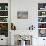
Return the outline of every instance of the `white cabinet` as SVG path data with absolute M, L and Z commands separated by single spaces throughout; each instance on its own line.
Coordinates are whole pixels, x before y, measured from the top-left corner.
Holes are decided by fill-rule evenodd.
M 38 46 L 46 46 L 46 38 L 42 37 L 38 38 Z
M 0 35 L 0 45 L 8 45 L 8 37 L 5 37 L 5 35 Z
M 0 45 L 8 45 L 9 41 L 8 40 L 9 35 L 8 37 L 9 32 L 8 34 L 8 32 L 10 28 L 11 24 L 10 26 L 10 14 L 11 16 L 10 7 L 10 1 L 12 0 L 0 0 Z
M 38 45 L 41 46 L 46 46 L 46 3 L 43 2 L 41 3 L 42 2 L 38 3 L 38 38 L 39 36 L 38 41 Z

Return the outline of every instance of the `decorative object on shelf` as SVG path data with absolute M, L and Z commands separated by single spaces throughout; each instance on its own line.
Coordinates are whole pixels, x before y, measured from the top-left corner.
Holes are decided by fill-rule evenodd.
M 42 22 L 42 18 L 40 16 L 38 19 L 38 22 Z
M 46 22 L 46 17 L 38 17 L 38 22 Z
M 46 8 L 46 3 L 38 3 L 38 10 L 45 10 Z
M 9 22 L 7 21 L 8 17 L 0 17 L 0 22 Z
M 28 11 L 18 11 L 17 14 L 17 18 L 20 19 L 28 19 Z
M 5 10 L 8 10 L 8 6 L 5 6 Z
M 42 16 L 46 16 L 46 11 L 42 11 Z
M 10 23 L 6 20 L 8 20 L 8 3 L 0 3 L 0 35 L 5 35 L 3 36 L 8 37 L 8 23 Z
M 30 27 L 29 25 L 29 30 L 34 30 L 35 27 L 32 25 Z
M 29 39 L 29 37 L 25 35 L 21 36 L 20 34 L 20 36 L 22 40 L 26 40 L 28 37 Z
M 42 15 L 45 15 L 45 12 L 42 12 Z
M 1 7 L 0 5 L 0 9 L 1 11 Z
M 40 8 L 40 10 L 44 10 L 44 8 Z
M 0 10 L 8 10 L 8 3 L 0 3 Z
M 0 23 L 0 29 L 3 30 L 8 30 L 8 23 Z
M 0 23 L 0 35 L 5 35 L 5 37 L 8 37 L 8 24 L 6 23 Z
M 46 37 L 46 3 L 38 3 L 38 27 L 39 37 Z
M 11 24 L 11 30 L 16 30 L 16 26 L 12 23 Z
M 43 23 L 39 23 L 38 26 L 38 28 L 46 28 L 46 23 L 41 24 Z
M 46 10 L 46 5 L 45 8 Z
M 46 29 L 39 29 L 39 37 L 46 37 Z
M 0 11 L 0 16 L 8 16 L 8 11 Z

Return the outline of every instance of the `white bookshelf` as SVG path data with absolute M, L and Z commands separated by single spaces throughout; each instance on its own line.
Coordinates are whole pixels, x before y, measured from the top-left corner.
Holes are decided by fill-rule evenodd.
M 0 18 L 3 19 L 4 18 L 7 22 L 4 21 L 3 20 L 1 21 L 0 19 L 0 23 L 8 23 L 8 21 L 7 21 L 8 19 L 8 3 L 0 3 Z M 7 18 L 7 19 L 6 19 L 6 18 Z
M 7 31 L 7 32 L 5 32 L 5 33 L 3 32 L 8 39 L 8 23 L 9 23 L 8 20 L 9 18 L 8 18 L 8 3 L 0 3 L 0 27 L 2 30 L 1 31 L 3 30 L 4 31 L 4 30 Z M 5 27 L 5 29 L 3 29 Z M 4 26 L 4 27 L 3 27 Z M 2 27 L 3 27 L 3 28 Z M 1 32 L 0 33 L 1 33 Z M 6 34 L 7 34 L 7 35 Z
M 46 37 L 46 35 L 44 33 L 42 36 L 42 32 L 40 35 L 40 31 L 46 31 L 46 3 L 39 3 L 38 6 L 38 27 L 39 37 L 45 37 Z M 42 8 L 42 9 L 41 10 L 41 8 Z M 43 36 L 43 35 L 44 35 L 45 36 Z

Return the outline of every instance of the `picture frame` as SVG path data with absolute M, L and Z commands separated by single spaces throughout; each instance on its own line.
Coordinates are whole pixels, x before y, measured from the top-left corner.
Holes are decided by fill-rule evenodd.
M 28 19 L 28 11 L 17 11 L 17 19 Z

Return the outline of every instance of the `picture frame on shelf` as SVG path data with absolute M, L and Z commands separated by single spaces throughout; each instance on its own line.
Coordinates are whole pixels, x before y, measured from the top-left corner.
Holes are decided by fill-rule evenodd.
M 46 16 L 46 11 L 38 11 L 38 16 Z
M 0 3 L 0 33 L 1 37 L 3 35 L 6 37 L 8 37 L 8 29 L 9 31 L 8 25 L 9 21 L 8 23 L 9 18 L 8 20 L 9 16 L 8 18 L 8 3 Z
M 46 28 L 46 23 L 38 23 L 38 28 Z
M 46 22 L 46 17 L 38 17 L 38 22 Z
M 8 22 L 8 17 L 0 17 L 0 22 Z

